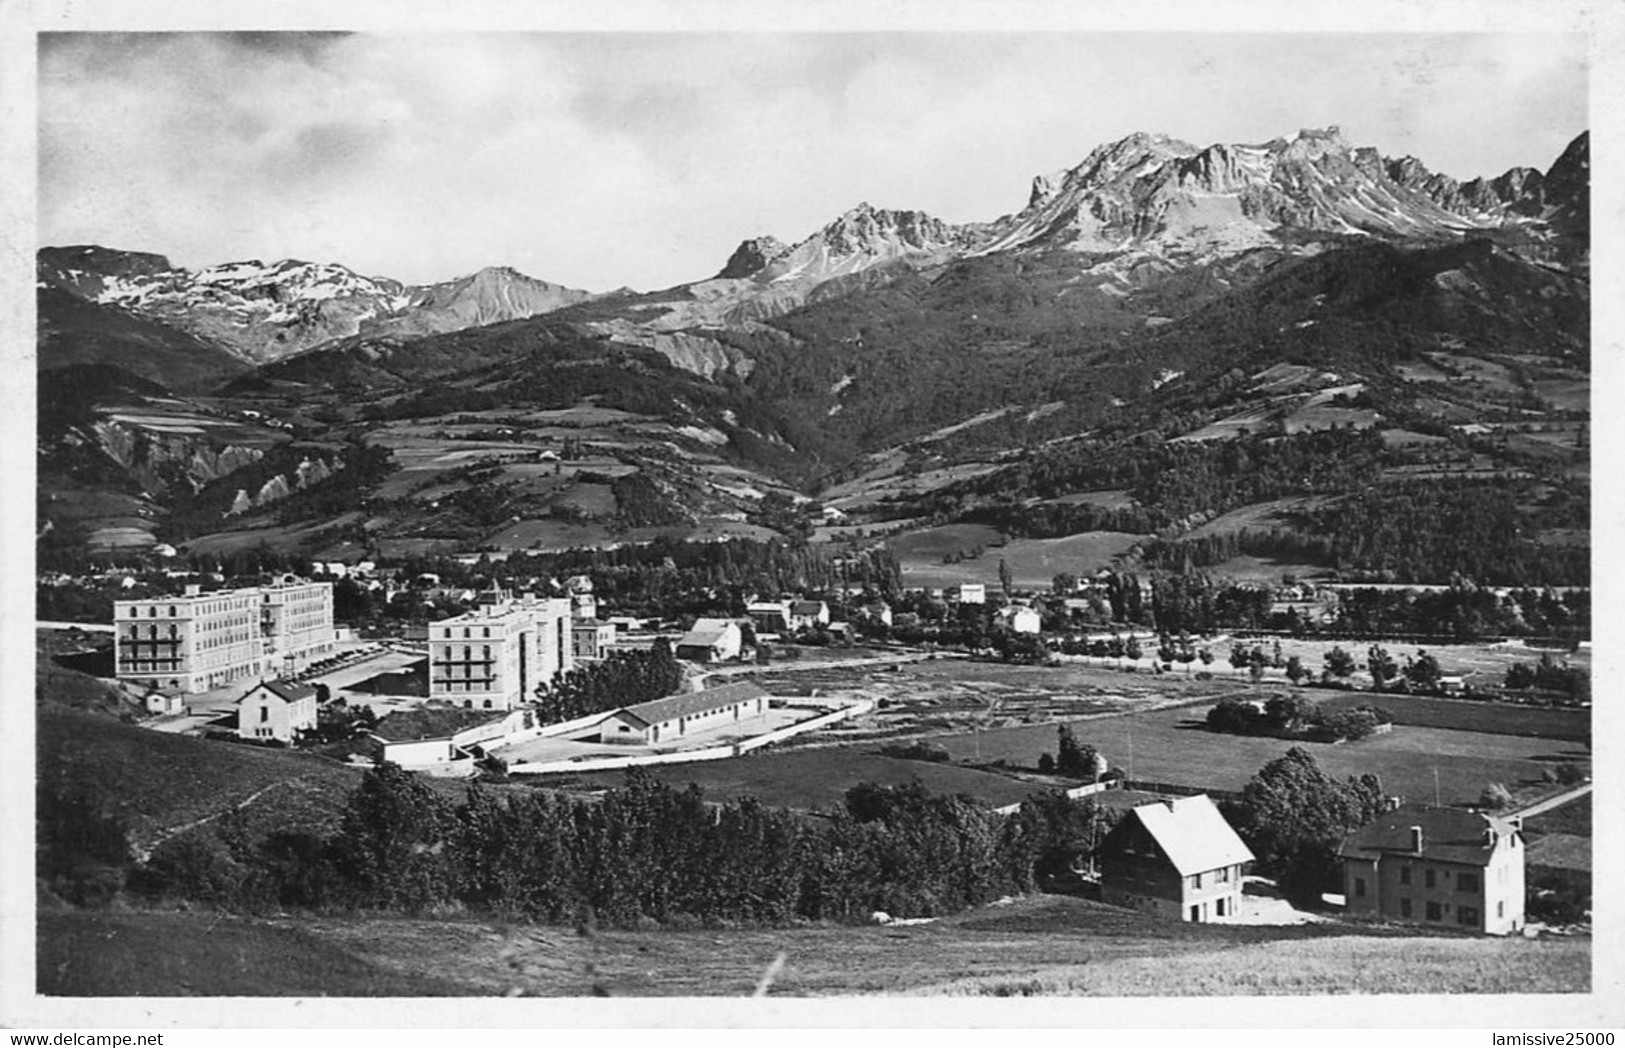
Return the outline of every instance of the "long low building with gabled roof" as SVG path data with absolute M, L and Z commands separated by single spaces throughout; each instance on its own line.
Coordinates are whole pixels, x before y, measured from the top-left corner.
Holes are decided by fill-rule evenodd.
M 645 745 L 674 741 L 696 732 L 717 728 L 726 724 L 764 718 L 769 710 L 768 693 L 755 683 L 744 682 L 695 692 L 676 695 L 624 708 L 610 715 L 600 724 L 600 742 Z

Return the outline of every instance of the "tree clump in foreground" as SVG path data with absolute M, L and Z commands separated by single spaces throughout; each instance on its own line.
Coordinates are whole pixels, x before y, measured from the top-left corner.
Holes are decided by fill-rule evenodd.
M 624 785 L 589 803 L 534 789 L 500 797 L 475 784 L 459 803 L 410 773 L 388 764 L 368 772 L 349 801 L 336 832 L 280 831 L 255 836 L 229 817 L 161 842 L 144 863 L 121 868 L 101 850 L 95 890 L 76 893 L 75 901 L 102 902 L 123 888 L 148 898 L 193 900 L 240 912 L 282 911 L 428 913 L 468 910 L 521 920 L 574 923 L 587 913 L 608 926 L 635 927 L 649 921 L 675 926 L 866 921 L 875 910 L 898 916 L 940 916 L 1044 887 L 1076 865 L 1107 814 L 1061 796 L 1032 798 L 1006 817 L 970 797 L 933 794 L 921 785 L 852 787 L 838 811 L 814 816 L 765 807 L 753 799 L 709 803 L 697 786 L 678 791 L 633 768 Z M 73 887 L 74 865 L 66 860 L 41 871 L 61 895 Z

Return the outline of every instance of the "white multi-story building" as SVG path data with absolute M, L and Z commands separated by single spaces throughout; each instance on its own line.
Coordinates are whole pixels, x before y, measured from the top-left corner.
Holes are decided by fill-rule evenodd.
M 429 626 L 430 672 L 429 697 L 466 708 L 507 710 L 531 700 L 537 687 L 574 668 L 570 599 L 560 598 L 509 597 L 497 591 L 489 602 L 464 614 Z
M 197 693 L 241 681 L 294 674 L 333 650 L 335 639 L 332 609 L 332 585 L 285 576 L 270 585 L 204 593 L 194 584 L 181 595 L 115 602 L 115 675 L 120 680 L 173 692 Z

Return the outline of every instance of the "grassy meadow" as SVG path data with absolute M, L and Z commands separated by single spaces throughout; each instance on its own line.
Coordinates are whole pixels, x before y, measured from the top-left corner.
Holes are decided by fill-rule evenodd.
M 49 911 L 40 915 L 39 991 L 52 995 L 305 995 L 749 996 L 780 954 L 784 957 L 768 988 L 772 996 L 918 994 L 959 996 L 1261 994 L 1573 993 L 1590 988 L 1590 939 L 1537 940 L 1473 938 L 1381 927 L 1311 924 L 1282 927 L 1166 923 L 1073 896 L 1041 896 L 1018 899 L 923 925 L 612 931 L 492 923 L 452 914 L 440 919 L 299 917 L 247 918 L 196 912 Z

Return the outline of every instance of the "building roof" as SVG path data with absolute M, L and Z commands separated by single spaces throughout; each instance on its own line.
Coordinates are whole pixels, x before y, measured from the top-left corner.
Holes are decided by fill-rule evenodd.
M 572 628 L 578 630 L 596 629 L 605 628 L 611 628 L 613 624 L 594 618 L 577 618 L 573 620 Z
M 765 697 L 768 693 L 758 685 L 747 681 L 691 693 L 675 695 L 625 708 L 621 712 L 649 725 L 659 724 L 676 718 L 701 714 L 725 705 Z
M 1560 833 L 1549 833 L 1534 839 L 1529 843 L 1526 854 L 1526 865 L 1533 867 L 1537 866 L 1555 869 L 1592 872 L 1592 841 L 1589 837 Z
M 1131 810 L 1182 876 L 1252 861 L 1255 857 L 1205 794 L 1137 806 Z
M 795 615 L 818 615 L 827 610 L 827 606 L 823 601 L 802 600 L 791 603 L 791 613 Z
M 253 689 L 237 700 L 239 704 L 262 687 L 284 701 L 290 703 L 316 696 L 316 689 L 313 685 L 281 680 L 263 681 Z
M 730 619 L 702 619 L 697 621 L 692 629 L 677 641 L 678 647 L 710 647 L 720 642 L 730 628 L 737 630 L 737 624 Z
M 1482 813 L 1454 809 L 1406 805 L 1380 816 L 1370 824 L 1346 835 L 1339 850 L 1340 858 L 1374 860 L 1385 854 L 1418 856 L 1413 847 L 1412 827 L 1420 828 L 1422 836 L 1421 857 L 1434 861 L 1486 866 L 1496 847 L 1517 832 L 1511 822 Z
M 471 728 L 503 720 L 510 714 L 505 711 L 479 710 L 451 707 L 421 707 L 416 709 L 391 712 L 381 719 L 373 730 L 374 734 L 388 742 L 405 742 L 446 739 Z

